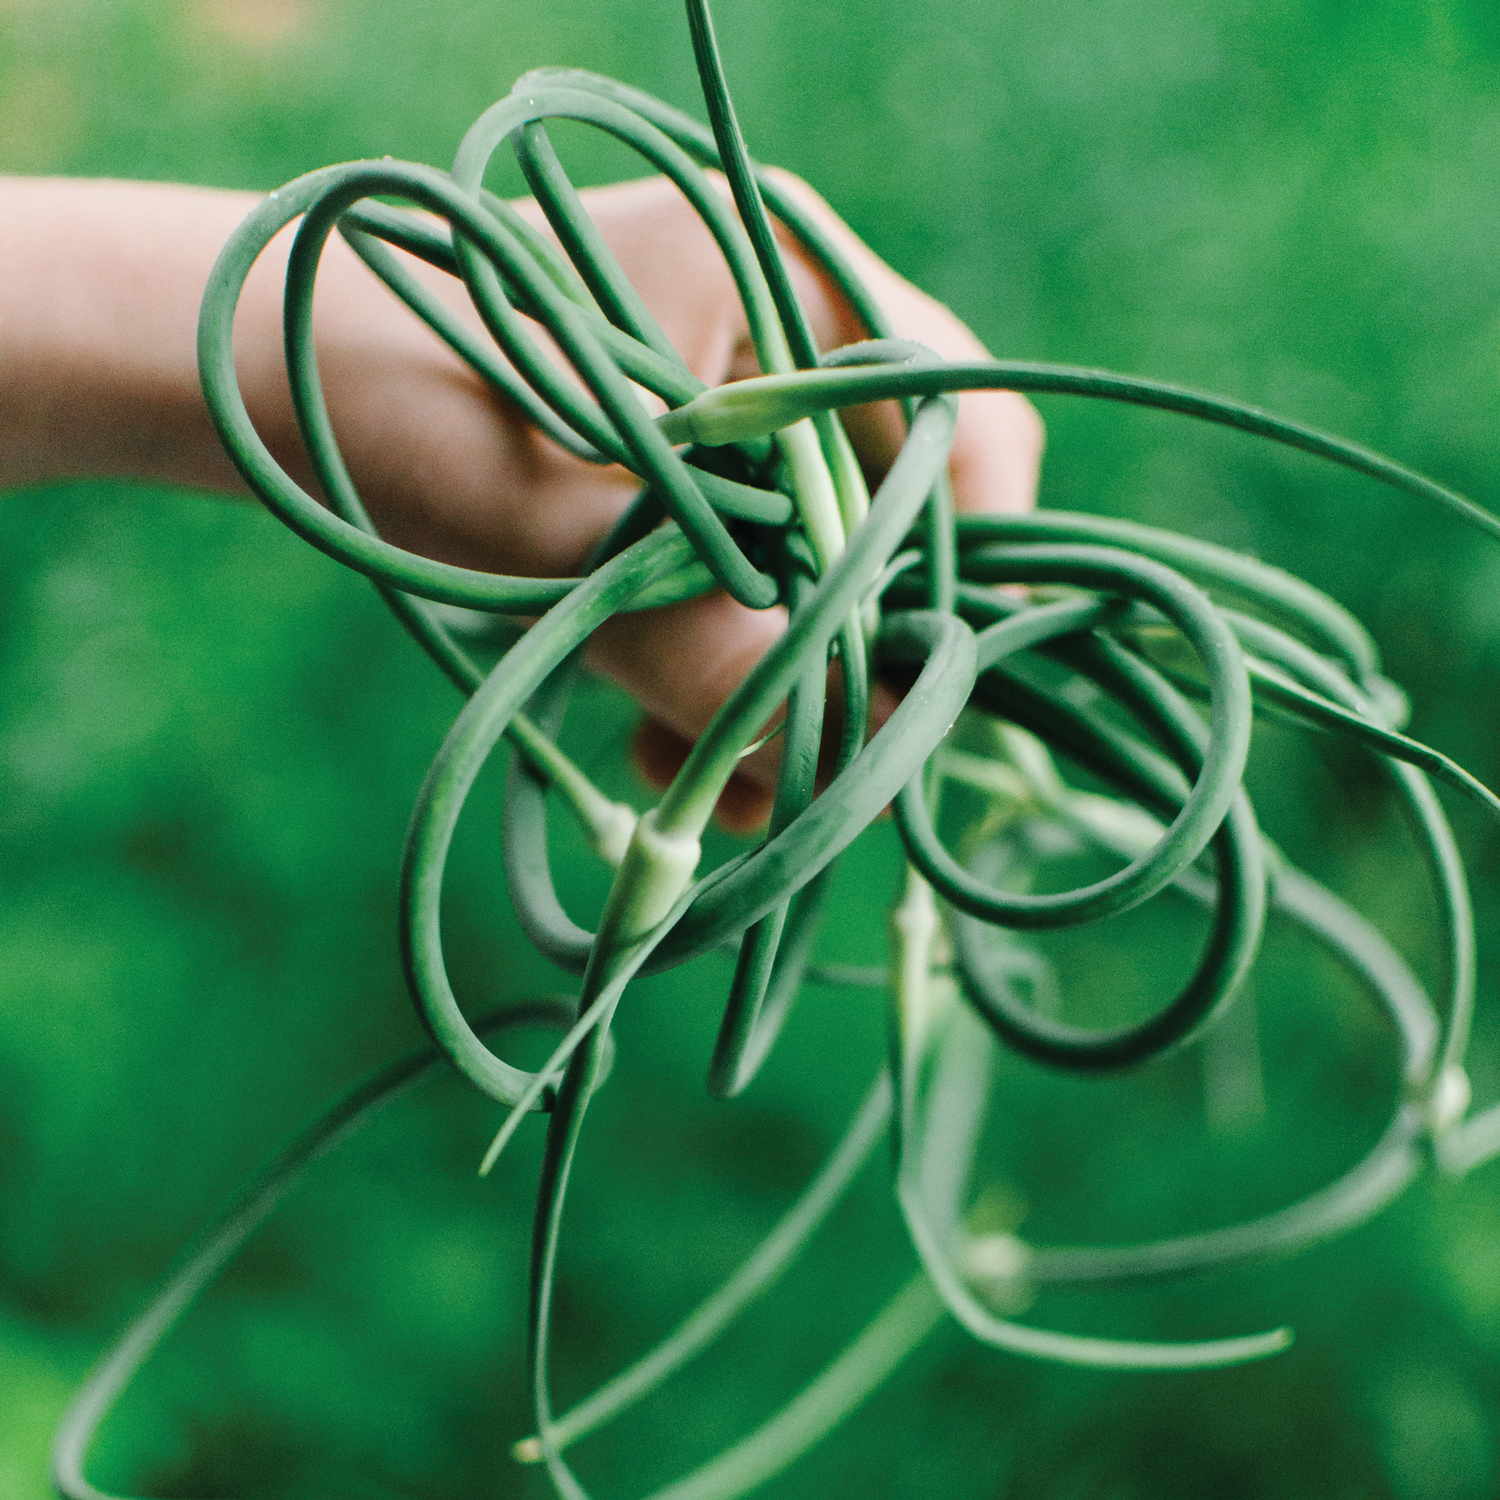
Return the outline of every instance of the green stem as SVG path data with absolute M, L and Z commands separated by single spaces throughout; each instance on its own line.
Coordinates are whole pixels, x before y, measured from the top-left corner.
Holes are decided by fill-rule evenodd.
M 835 633 L 856 609 L 863 594 L 900 543 L 946 461 L 957 413 L 952 403 L 925 403 L 914 422 L 911 434 L 883 482 L 868 519 L 821 580 L 814 597 L 710 722 L 657 808 L 662 830 L 700 833 L 707 824 L 718 795 L 737 765 L 740 751 L 754 738 L 801 672 L 804 657 L 824 650 Z
M 176 1323 L 287 1197 L 309 1166 L 354 1134 L 373 1114 L 446 1066 L 442 1052 L 431 1046 L 392 1065 L 352 1091 L 284 1150 L 201 1237 L 97 1362 L 67 1408 L 52 1444 L 52 1475 L 55 1488 L 69 1500 L 118 1500 L 89 1482 L 83 1472 L 95 1434 L 145 1362 Z M 561 1027 L 573 1016 L 572 1004 L 560 1001 L 517 1003 L 475 1021 L 475 1030 L 483 1035 L 525 1026 Z
M 1017 1354 L 1086 1367 L 1147 1370 L 1210 1368 L 1241 1363 L 1273 1355 L 1291 1344 L 1290 1330 L 1283 1328 L 1252 1336 L 1194 1343 L 1141 1342 L 1098 1339 L 1038 1329 L 996 1317 L 978 1301 L 951 1260 L 951 1251 L 928 1220 L 920 1171 L 918 1085 L 922 1048 L 932 1033 L 930 982 L 933 947 L 937 931 L 931 891 L 909 867 L 905 893 L 892 915 L 892 1071 L 898 1090 L 895 1139 L 898 1204 L 924 1269 L 953 1316 L 979 1341 Z
M 660 1344 L 553 1423 L 548 1438 L 560 1451 L 622 1415 L 715 1341 L 757 1299 L 768 1291 L 829 1215 L 868 1158 L 890 1118 L 891 1092 L 888 1076 L 883 1072 L 867 1095 L 844 1136 L 812 1182 L 747 1261 Z M 516 1443 L 513 1455 L 521 1462 L 540 1462 L 543 1449 L 533 1436 Z
M 711 389 L 657 422 L 671 442 L 725 443 L 761 435 L 819 411 L 883 400 L 970 390 L 1007 389 L 1035 393 L 1074 394 L 1170 410 L 1255 434 L 1304 450 L 1439 504 L 1493 537 L 1500 538 L 1500 519 L 1454 492 L 1370 450 L 1238 401 L 1161 382 L 1100 370 L 1030 362 L 985 360 L 947 363 L 940 366 L 802 370 L 792 375 L 768 375 Z
M 656 1492 L 649 1500 L 734 1500 L 774 1478 L 825 1437 L 891 1375 L 905 1357 L 942 1321 L 946 1310 L 925 1274 L 919 1272 L 824 1372 L 769 1421 L 698 1470 Z

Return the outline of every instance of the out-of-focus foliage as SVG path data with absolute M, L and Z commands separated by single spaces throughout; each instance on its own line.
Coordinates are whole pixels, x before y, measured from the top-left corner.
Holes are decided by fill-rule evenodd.
M 410 798 L 458 703 L 364 587 L 249 506 L 93 483 L 6 497 L 0 520 L 0 1414 L 0 1495 L 43 1496 L 45 1435 L 89 1359 L 212 1208 L 332 1095 L 418 1039 L 397 971 L 392 918 L 396 862 Z M 810 178 L 883 256 L 964 314 L 998 355 L 1095 363 L 1221 390 L 1366 442 L 1500 509 L 1493 415 L 1500 407 L 1500 14 L 1486 1 L 1061 0 L 1049 5 L 721 2 L 720 35 L 751 149 Z M 945 1330 L 776 1493 L 1038 1497 L 1488 1497 L 1500 1483 L 1500 1168 L 1418 1192 L 1376 1223 L 1295 1263 L 1151 1296 L 1101 1292 L 1038 1304 L 1050 1326 L 1173 1338 L 1292 1321 L 1300 1342 L 1277 1360 L 1214 1375 L 1084 1375 L 1006 1359 Z M 519 1388 L 528 1150 L 480 1185 L 472 1176 L 495 1112 L 452 1084 L 433 1085 L 327 1162 L 173 1339 L 104 1433 L 97 1476 L 159 1495 L 493 1496 L 542 1493 L 504 1452 L 525 1427 Z M 693 108 L 691 51 L 670 0 L 449 0 L 13 0 L 0 8 L 0 170 L 167 178 L 263 189 L 327 161 L 386 153 L 445 164 L 469 120 L 529 66 L 584 65 Z M 576 1178 L 559 1300 L 558 1399 L 580 1394 L 662 1331 L 746 1251 L 813 1168 L 881 1058 L 879 1001 L 810 990 L 766 1074 L 739 1103 L 711 1105 L 700 1086 L 727 964 L 713 959 L 642 989 L 620 1014 L 618 1071 L 598 1101 Z M 1395 1080 L 1388 1038 L 1308 951 L 1273 935 L 1257 981 L 1266 1110 L 1209 1053 L 1118 1080 L 1063 1079 L 1007 1059 L 984 1163 L 986 1213 L 1043 1241 L 1146 1237 L 1275 1206 L 1355 1160 Z M 1415 732 L 1497 782 L 1491 718 L 1500 674 L 1500 554 L 1397 495 L 1171 417 L 1053 402 L 1043 502 L 1186 528 L 1293 568 L 1366 619 L 1416 702 Z M 838 1348 L 910 1269 L 882 1171 L 873 1169 L 760 1319 L 577 1457 L 600 1496 L 641 1494 L 743 1432 Z M 1270 833 L 1404 940 L 1426 895 L 1368 765 L 1267 728 L 1251 782 Z M 558 986 L 509 919 L 497 870 L 497 778 L 466 820 L 447 915 L 456 968 L 474 1005 Z M 1156 996 L 1189 965 L 1194 937 L 1167 908 L 1074 935 L 1053 951 L 1074 989 Z M 888 829 L 843 867 L 829 960 L 877 961 L 898 858 Z M 621 762 L 632 709 L 601 687 L 580 711 L 572 748 L 607 788 L 638 796 Z M 1482 961 L 1494 958 L 1495 836 L 1455 807 L 1476 884 Z M 1493 961 L 1487 965 L 1472 1070 L 1481 1104 L 1500 1093 Z M 577 171 L 601 180 L 635 169 L 621 155 L 559 129 Z M 556 853 L 587 907 L 603 886 L 563 828 Z M 1328 808 L 1352 797 L 1359 814 L 1330 849 Z

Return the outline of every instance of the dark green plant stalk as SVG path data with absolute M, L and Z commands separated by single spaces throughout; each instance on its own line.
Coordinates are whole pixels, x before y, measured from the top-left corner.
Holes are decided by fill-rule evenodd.
M 483 1171 L 533 1112 L 551 1113 L 535 1210 L 527 1342 L 533 1429 L 519 1456 L 545 1462 L 561 1495 L 586 1495 L 562 1451 L 625 1411 L 723 1333 L 802 1251 L 889 1121 L 898 1200 L 921 1270 L 854 1342 L 777 1415 L 658 1495 L 661 1500 L 731 1500 L 771 1478 L 840 1420 L 947 1314 L 983 1342 L 1037 1358 L 1128 1368 L 1191 1368 L 1260 1358 L 1286 1346 L 1288 1331 L 1175 1345 L 1048 1333 L 1013 1319 L 1031 1287 L 1151 1281 L 1289 1254 L 1377 1213 L 1432 1162 L 1461 1173 L 1500 1153 L 1500 1106 L 1465 1122 L 1475 947 L 1463 866 L 1426 773 L 1495 814 L 1500 800 L 1447 756 L 1401 733 L 1405 708 L 1363 626 L 1315 589 L 1263 563 L 1151 527 L 1072 514 L 955 518 L 945 476 L 958 392 L 1004 388 L 1152 406 L 1294 447 L 1445 508 L 1494 537 L 1500 521 L 1450 490 L 1366 449 L 1233 400 L 1105 371 L 998 360 L 951 363 L 893 337 L 880 308 L 819 228 L 746 151 L 703 0 L 686 2 L 711 129 L 624 85 L 571 69 L 529 73 L 466 134 L 451 173 L 389 160 L 324 168 L 271 193 L 225 246 L 204 298 L 198 343 L 205 395 L 224 443 L 250 486 L 303 538 L 365 576 L 467 700 L 419 793 L 403 858 L 400 929 L 409 987 L 438 1050 L 376 1079 L 288 1152 L 165 1286 L 86 1383 L 58 1434 L 56 1481 L 73 1500 L 102 1500 L 83 1474 L 93 1430 L 162 1334 L 275 1205 L 303 1164 L 442 1056 L 507 1111 Z M 891 940 L 891 1062 L 825 1168 L 758 1251 L 664 1342 L 572 1411 L 553 1417 L 547 1380 L 551 1301 L 569 1172 L 611 1050 L 610 1020 L 633 979 L 734 943 L 739 952 L 708 1074 L 711 1093 L 730 1099 L 752 1083 L 804 981 L 879 985 L 885 970 L 820 968 L 812 962 L 832 862 L 894 799 L 909 858 Z M 1305 930 L 1360 982 L 1394 1027 L 1403 1083 L 1389 1125 L 1364 1158 L 1323 1190 L 1261 1219 L 1143 1245 L 1045 1247 L 971 1230 L 966 1204 L 994 1084 L 988 1049 L 996 1043 L 1074 1073 L 1143 1065 L 1196 1037 L 1242 985 L 1267 917 Z M 320 386 L 310 315 L 318 264 L 335 230 L 404 304 L 544 433 L 583 461 L 624 465 L 642 492 L 581 578 L 518 579 L 427 561 L 379 539 L 341 457 Z M 611 615 L 697 596 L 716 584 L 752 607 L 786 606 L 790 627 L 722 707 L 659 804 L 638 815 L 604 797 L 556 746 L 581 646 Z M 1262 840 L 1243 781 L 1257 711 L 1291 719 L 1377 756 L 1429 872 L 1447 996 L 1437 1010 L 1386 939 Z M 764 373 L 710 390 L 692 375 L 608 250 L 550 142 L 552 119 L 578 120 L 609 133 L 678 185 L 725 257 Z M 505 792 L 504 868 L 520 924 L 549 960 L 583 977 L 578 1007 L 520 1008 L 494 1023 L 546 1020 L 564 1033 L 541 1069 L 513 1067 L 464 1016 L 445 969 L 439 909 L 448 849 L 471 788 L 502 737 L 516 747 Z M 996 950 L 991 933 L 1094 923 L 1156 897 L 1210 907 L 1210 937 L 1193 979 L 1152 1018 L 1114 1031 L 1088 1032 L 1035 1009 L 1019 981 L 1045 967 L 1018 935 Z M 253 262 L 279 231 L 298 219 L 284 299 L 287 366 L 302 438 L 330 510 L 295 485 L 253 430 L 235 380 L 233 312 Z M 782 761 L 771 825 L 755 848 L 702 872 L 700 839 L 719 792 L 783 704 Z M 616 873 L 597 933 L 572 922 L 553 888 L 546 847 L 546 791 L 554 789 Z M 870 339 L 843 350 L 817 351 L 787 275 L 771 213 L 847 295 Z M 871 500 L 837 412 L 879 398 L 906 404 L 906 443 Z M 1072 892 L 1036 894 L 1035 829 L 1060 827 L 1121 862 L 1115 873 Z M 436 604 L 536 620 L 486 673 L 455 638 Z M 483 186 L 494 153 L 510 144 L 558 240 L 555 245 Z M 475 336 L 410 274 L 406 254 L 463 281 L 491 341 Z M 955 779 L 983 806 L 956 854 L 944 845 L 936 802 Z M 831 658 L 838 661 L 842 731 L 829 785 L 816 785 Z M 991 758 L 944 744 L 965 709 L 1001 726 Z M 876 672 L 906 687 L 900 706 L 872 737 L 866 721 Z M 1069 788 L 1048 749 L 1098 778 L 1113 798 Z M 650 421 L 631 387 L 654 391 L 670 410 Z M 563 352 L 565 371 L 540 348 L 533 323 Z M 703 170 L 725 172 L 732 208 Z

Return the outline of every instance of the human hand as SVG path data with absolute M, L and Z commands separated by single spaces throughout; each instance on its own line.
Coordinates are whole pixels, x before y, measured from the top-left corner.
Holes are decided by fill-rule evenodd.
M 243 485 L 218 444 L 198 389 L 195 342 L 198 301 L 219 247 L 256 200 L 250 195 L 147 184 L 11 180 L 0 185 L 12 226 L 0 260 L 0 484 L 84 474 L 117 474 L 240 492 Z M 321 374 L 344 456 L 371 516 L 387 540 L 432 558 L 511 574 L 571 576 L 639 487 L 625 470 L 585 465 L 542 437 L 390 295 L 340 242 L 333 241 L 320 274 L 315 319 Z M 591 644 L 590 661 L 630 690 L 648 713 L 635 745 L 642 770 L 657 782 L 670 776 L 692 740 L 785 625 L 781 610 L 751 611 L 718 592 L 671 608 L 611 620 Z M 654 179 L 587 191 L 583 199 L 620 264 L 692 371 L 711 385 L 757 372 L 735 287 L 706 230 L 670 183 Z M 1032 503 L 1042 440 L 1040 423 L 1026 400 L 1007 392 L 963 395 L 951 464 L 956 504 L 968 511 L 1020 510 Z M 237 365 L 249 412 L 274 454 L 301 484 L 316 488 L 301 446 L 283 368 L 280 293 L 288 238 L 284 233 L 267 251 L 248 282 L 236 326 Z M 952 359 L 983 356 L 983 349 L 958 319 L 881 264 L 804 184 L 784 176 L 782 182 L 832 236 L 886 310 L 895 332 Z M 865 336 L 853 312 L 789 235 L 782 236 L 791 275 L 820 347 L 833 348 Z M 777 750 L 774 742 L 746 760 L 719 803 L 722 822 L 752 827 L 768 814 Z M 889 404 L 844 413 L 856 451 L 872 476 L 883 472 L 901 440 L 900 416 Z M 427 266 L 412 267 L 435 291 L 478 324 L 461 285 Z
M 782 610 L 752 611 L 719 592 L 664 609 L 616 618 L 596 635 L 590 661 L 627 687 L 647 711 L 634 743 L 637 761 L 649 780 L 664 785 L 683 761 L 692 741 L 786 625 Z M 586 193 L 591 213 L 637 288 L 695 374 L 711 385 L 759 373 L 747 329 L 730 277 L 706 231 L 671 185 L 659 179 Z M 975 392 L 962 396 L 950 465 L 956 507 L 971 512 L 1020 511 L 1033 505 L 1043 441 L 1042 425 L 1029 401 L 1010 392 Z M 883 308 L 896 335 L 925 345 L 947 359 L 985 358 L 979 340 L 946 308 L 902 279 L 868 250 L 804 182 L 781 172 L 778 182 L 835 242 Z M 790 273 L 820 348 L 832 349 L 867 337 L 852 309 L 791 236 L 777 228 Z M 769 815 L 779 749 L 774 740 L 744 761 L 718 802 L 719 821 L 735 828 L 754 828 Z M 862 464 L 873 479 L 885 471 L 901 443 L 905 427 L 894 403 L 845 410 L 842 418 Z M 880 718 L 891 706 L 877 697 L 874 712 Z

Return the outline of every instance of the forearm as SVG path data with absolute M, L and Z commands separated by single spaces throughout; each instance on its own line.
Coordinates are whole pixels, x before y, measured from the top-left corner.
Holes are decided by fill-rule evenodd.
M 244 486 L 219 444 L 199 389 L 196 354 L 197 309 L 214 258 L 256 198 L 249 194 L 159 184 L 0 178 L 6 232 L 0 235 L 0 487 L 106 474 L 242 494 Z M 434 336 L 405 311 L 335 236 L 325 251 L 315 317 L 323 381 L 346 461 L 374 518 L 389 539 L 431 556 L 506 571 L 557 571 L 557 553 L 571 564 L 618 505 L 618 480 L 604 482 L 596 507 L 557 505 L 554 490 L 574 475 L 554 473 L 556 456 Z M 236 358 L 247 407 L 264 440 L 295 479 L 314 487 L 298 436 L 283 366 L 280 297 L 289 232 L 272 244 L 249 277 L 236 322 Z M 416 268 L 440 293 L 466 308 L 461 287 L 428 267 Z
M 12 178 L 0 180 L 6 227 L 0 249 L 0 484 L 16 485 L 77 476 L 112 474 L 227 490 L 243 488 L 212 430 L 198 386 L 194 338 L 198 301 L 217 250 L 255 199 L 251 195 L 151 184 Z M 258 278 L 247 313 L 257 324 L 275 316 Z

